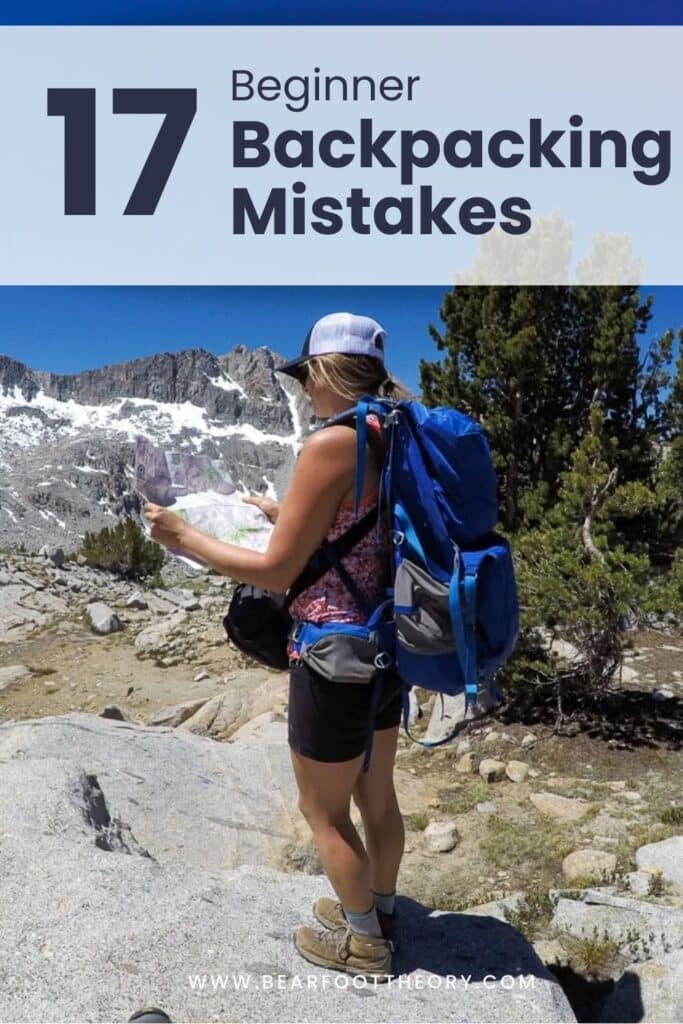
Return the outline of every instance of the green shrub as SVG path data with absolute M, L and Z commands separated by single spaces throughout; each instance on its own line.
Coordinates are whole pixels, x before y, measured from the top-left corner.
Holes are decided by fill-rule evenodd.
M 131 579 L 140 580 L 158 573 L 164 561 L 164 551 L 160 546 L 146 538 L 142 530 L 133 519 L 127 518 L 112 528 L 105 528 L 97 533 L 86 533 L 79 553 L 83 556 L 89 566 L 119 573 Z
M 679 826 L 683 825 L 683 806 L 678 805 L 665 808 L 660 815 L 660 821 L 665 824 L 675 826 Z
M 507 922 L 531 941 L 537 938 L 549 925 L 555 909 L 556 901 L 547 891 L 539 890 L 531 890 L 523 898 L 515 908 L 506 907 L 503 912 Z

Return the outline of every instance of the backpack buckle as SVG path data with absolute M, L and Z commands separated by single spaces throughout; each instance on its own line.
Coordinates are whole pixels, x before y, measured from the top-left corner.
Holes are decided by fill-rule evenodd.
M 387 651 L 380 651 L 374 659 L 374 664 L 377 669 L 382 670 L 389 669 L 393 664 L 393 660 Z

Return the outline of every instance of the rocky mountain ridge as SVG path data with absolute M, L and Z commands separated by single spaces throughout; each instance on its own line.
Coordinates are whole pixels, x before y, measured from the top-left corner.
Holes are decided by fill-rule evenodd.
M 0 546 L 37 550 L 44 544 L 59 544 L 67 550 L 77 547 L 85 530 L 96 531 L 137 506 L 137 499 L 132 489 L 132 443 L 138 433 L 165 447 L 190 450 L 224 460 L 240 486 L 255 492 L 281 493 L 311 416 L 310 407 L 296 384 L 275 374 L 283 358 L 265 347 L 254 349 L 238 346 L 220 357 L 199 348 L 158 354 L 68 376 L 33 369 L 16 360 L 0 354 Z

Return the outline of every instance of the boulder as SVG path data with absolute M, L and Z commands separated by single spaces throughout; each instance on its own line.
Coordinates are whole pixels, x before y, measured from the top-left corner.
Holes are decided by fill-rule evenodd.
M 185 732 L 106 722 L 84 714 L 0 725 L 0 819 L 3 823 L 0 941 L 2 1019 L 17 1021 L 126 1021 L 140 1005 L 162 1005 L 175 1021 L 225 1021 L 378 1022 L 482 1021 L 518 1024 L 568 1024 L 576 1019 L 559 984 L 518 931 L 491 916 L 441 912 L 399 896 L 399 950 L 395 959 L 396 981 L 379 987 L 307 964 L 297 955 L 290 936 L 301 922 L 312 924 L 311 903 L 331 891 L 325 876 L 280 872 L 264 865 L 266 848 L 276 840 L 281 812 L 296 805 L 284 723 L 271 722 L 264 731 L 230 744 L 214 744 Z
M 675 693 L 671 687 L 667 686 L 662 686 L 654 689 L 651 695 L 653 701 L 657 703 L 665 702 L 674 699 Z
M 598 850 L 586 848 L 572 852 L 564 858 L 562 865 L 563 875 L 571 882 L 581 879 L 587 879 L 594 882 L 599 882 L 608 878 L 615 872 L 617 859 L 615 854 Z
M 469 723 L 476 719 L 480 718 L 491 710 L 493 703 L 489 695 L 483 692 L 478 694 L 476 703 L 465 709 L 465 693 L 454 695 L 436 695 L 425 737 L 428 742 L 437 742 L 446 738 L 459 728 L 464 728 Z
M 99 635 L 108 635 L 121 630 L 122 626 L 120 620 L 114 611 L 107 605 L 103 602 L 94 602 L 86 607 L 86 614 L 89 620 L 92 630 Z
M 479 775 L 488 783 L 493 783 L 502 780 L 505 774 L 505 764 L 502 762 L 493 758 L 485 758 L 480 762 L 479 769 Z
M 492 801 L 484 801 L 476 804 L 475 808 L 478 813 L 486 815 L 492 815 L 496 813 L 497 809 L 496 804 Z
M 238 729 L 252 718 L 267 711 L 280 710 L 285 706 L 287 694 L 287 679 L 282 675 L 271 675 L 265 672 L 248 671 L 238 674 L 228 685 L 224 691 L 209 699 L 191 716 L 180 723 L 179 728 L 203 736 L 207 736 L 217 740 L 226 740 Z
M 107 704 L 99 714 L 99 717 L 109 720 L 127 722 L 133 722 L 132 718 L 118 706 L 113 704 Z
M 55 545 L 43 545 L 40 549 L 39 554 L 50 561 L 57 567 L 60 568 L 65 564 L 65 554 L 63 548 Z
M 653 844 L 648 844 L 639 848 L 636 852 L 636 861 L 638 868 L 654 870 L 660 873 L 664 879 L 678 886 L 683 889 L 683 835 L 678 835 Z
M 523 782 L 527 777 L 529 770 L 528 764 L 520 761 L 512 760 L 505 767 L 505 775 L 511 782 L 519 783 Z
M 191 700 L 158 710 L 149 717 L 147 724 L 151 726 L 166 726 L 172 728 L 176 728 L 193 715 L 208 701 L 208 697 Z
M 148 603 L 140 592 L 136 590 L 126 601 L 126 607 L 138 610 L 148 610 Z
M 633 964 L 626 970 L 604 1002 L 599 1020 L 601 1024 L 629 1024 L 634 1021 L 643 1024 L 658 1024 L 683 1021 L 683 950 L 677 949 L 656 959 Z
M 424 737 L 427 742 L 438 742 L 446 738 L 453 732 L 457 725 L 465 720 L 465 701 L 464 694 L 459 694 L 454 696 L 444 695 L 442 700 L 438 694 L 434 702 L 427 730 Z
M 581 656 L 577 647 L 569 642 L 561 639 L 554 639 L 551 644 L 550 648 L 551 652 L 563 660 L 569 663 L 579 660 Z
M 462 754 L 455 766 L 456 772 L 463 774 L 470 774 L 476 771 L 475 756 L 473 752 L 469 751 Z
M 536 738 L 534 734 L 528 733 L 522 739 L 520 745 L 522 749 L 529 749 L 533 747 L 536 743 Z
M 657 877 L 657 873 L 650 871 L 642 870 L 638 870 L 624 875 L 623 880 L 632 894 L 638 896 L 649 896 L 652 890 L 653 882 Z
M 531 793 L 529 798 L 532 803 L 540 812 L 560 821 L 571 822 L 580 820 L 594 808 L 592 804 L 582 799 L 565 797 L 549 792 Z
M 435 821 L 430 823 L 424 830 L 423 835 L 426 845 L 431 852 L 440 853 L 447 853 L 454 849 L 458 841 L 458 835 L 455 822 L 446 820 L 447 821 Z
M 632 684 L 640 681 L 640 674 L 638 670 L 629 665 L 623 664 L 619 670 L 620 680 L 622 684 Z

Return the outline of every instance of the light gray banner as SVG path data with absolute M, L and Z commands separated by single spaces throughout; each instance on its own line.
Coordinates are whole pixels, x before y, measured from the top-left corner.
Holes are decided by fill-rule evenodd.
M 679 227 L 683 220 L 680 74 L 683 33 L 682 27 L 4 27 L 0 29 L 0 284 L 443 284 L 448 282 L 553 284 L 562 282 L 677 284 L 683 280 Z M 113 113 L 113 91 L 121 89 L 196 89 L 197 111 L 152 216 L 124 214 L 164 115 Z M 84 178 L 91 155 L 95 159 L 96 213 L 65 215 L 65 116 L 48 114 L 48 89 L 95 89 L 95 149 L 91 154 L 83 120 L 70 128 L 77 137 L 71 169 Z M 267 129 L 265 166 L 236 167 L 233 123 L 260 121 Z M 312 167 L 283 167 L 310 145 Z M 286 131 L 309 134 L 277 144 L 275 138 Z M 238 202 L 245 233 L 237 233 L 234 203 Z

